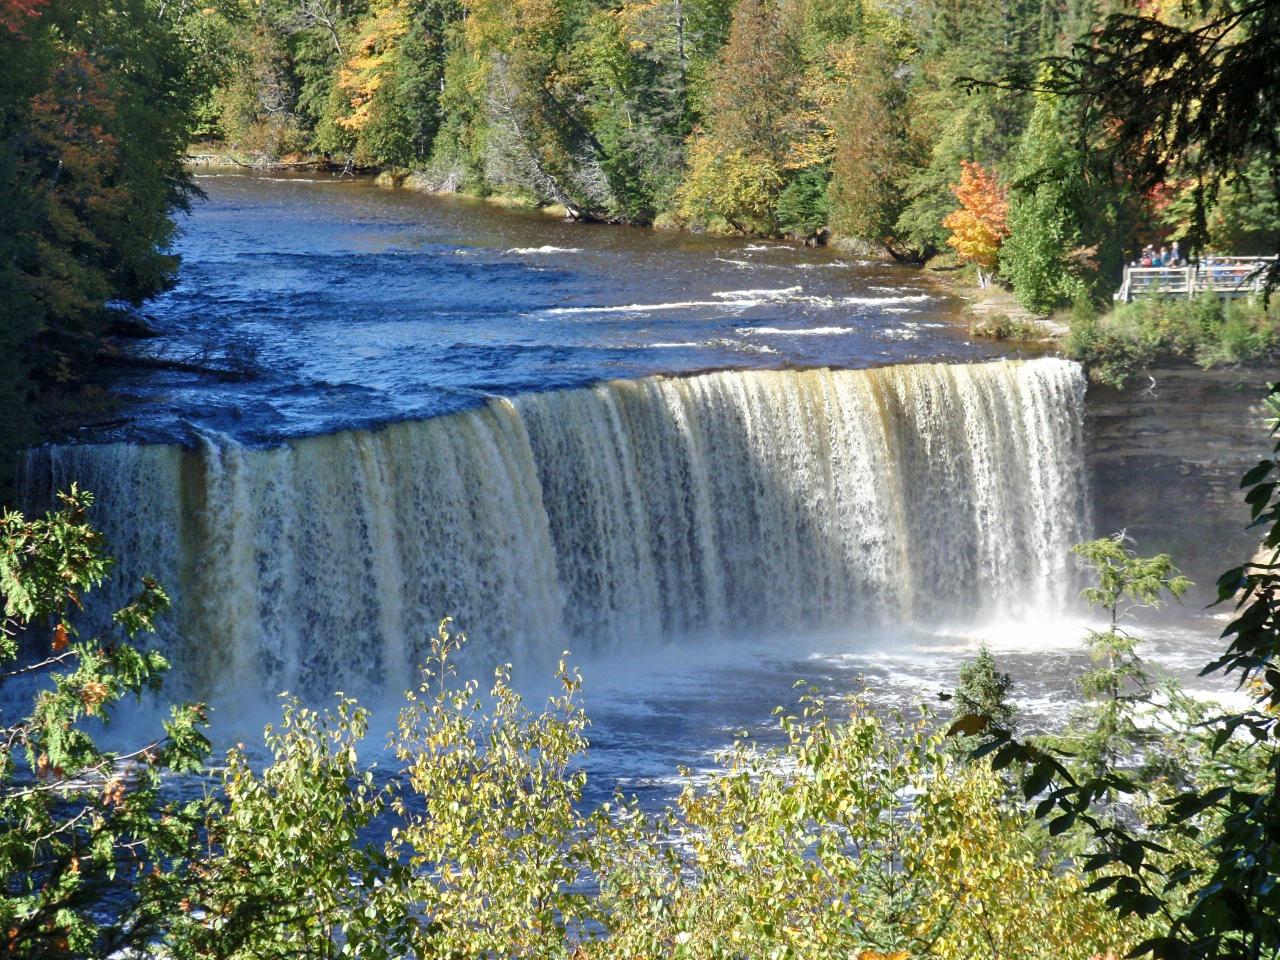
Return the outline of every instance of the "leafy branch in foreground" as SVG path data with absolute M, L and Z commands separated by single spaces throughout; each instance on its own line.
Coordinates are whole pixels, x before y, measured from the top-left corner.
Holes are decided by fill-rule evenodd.
M 344 697 L 331 712 L 317 714 L 288 703 L 284 728 L 267 736 L 271 758 L 255 772 L 237 747 L 223 778 L 227 795 L 210 820 L 210 846 L 191 869 L 199 891 L 165 945 L 176 957 L 448 957 L 454 960 L 518 957 L 562 960 L 759 957 L 968 960 L 1016 955 L 1027 960 L 1085 960 L 1124 948 L 1142 936 L 1142 923 L 1115 918 L 1063 862 L 1063 851 L 1011 803 L 1004 781 L 977 765 L 962 764 L 944 748 L 929 716 L 882 720 L 861 704 L 836 707 L 812 695 L 794 712 L 778 711 L 780 747 L 768 750 L 744 739 L 701 774 L 681 771 L 675 801 L 656 813 L 621 795 L 592 809 L 585 805 L 586 722 L 577 674 L 561 665 L 560 690 L 535 711 L 513 687 L 509 667 L 498 668 L 488 695 L 454 675 L 451 661 L 460 639 L 443 624 L 418 689 L 411 693 L 392 743 L 398 769 L 381 783 L 357 756 L 366 716 Z
M 0 703 L 7 705 L 0 721 L 0 955 L 21 957 L 100 956 L 151 942 L 162 919 L 170 864 L 189 855 L 199 821 L 197 806 L 168 803 L 159 796 L 162 772 L 197 770 L 207 751 L 201 706 L 175 707 L 161 737 L 125 750 L 104 750 L 96 743 L 94 730 L 108 723 L 119 702 L 157 688 L 167 665 L 161 656 L 133 645 L 138 634 L 149 632 L 169 601 L 158 584 L 147 578 L 135 600 L 113 614 L 111 630 L 82 640 L 76 625 L 84 594 L 104 582 L 112 565 L 102 552 L 101 536 L 85 521 L 93 497 L 72 487 L 56 510 L 34 520 L 8 510 L 0 518 L 0 589 L 4 597 L 4 618 L 0 626 L 0 663 L 11 666 L 0 678 Z M 11 713 L 13 703 L 28 704 Z
M 1091 846 L 1082 866 L 1097 876 L 1088 889 L 1108 892 L 1108 905 L 1121 916 L 1154 917 L 1161 930 L 1133 951 L 1171 960 L 1258 960 L 1280 956 L 1280 718 L 1280 499 L 1277 495 L 1280 445 L 1277 441 L 1272 457 L 1262 461 L 1242 478 L 1254 526 L 1264 532 L 1259 557 L 1224 574 L 1218 583 L 1219 603 L 1236 598 L 1235 616 L 1222 635 L 1230 642 L 1224 654 L 1201 671 L 1237 676 L 1240 687 L 1253 696 L 1255 708 L 1205 719 L 1194 732 L 1204 740 L 1203 770 L 1193 771 L 1190 785 L 1145 781 L 1109 758 L 1088 770 L 1072 769 L 1071 757 L 1060 750 L 1027 743 L 978 717 L 963 717 L 953 727 L 954 734 L 985 731 L 984 742 L 971 753 L 972 758 L 990 757 L 993 769 L 1018 769 L 1023 793 L 1053 835 L 1081 826 Z M 1110 800 L 1125 796 L 1142 818 L 1136 822 L 1110 816 Z M 1280 433 L 1280 386 L 1274 387 L 1266 402 L 1274 415 L 1273 434 Z

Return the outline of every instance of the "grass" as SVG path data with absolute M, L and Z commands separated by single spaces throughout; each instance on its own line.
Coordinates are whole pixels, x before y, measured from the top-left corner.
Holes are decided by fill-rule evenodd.
M 1189 300 L 1155 298 L 1121 304 L 1109 313 L 1099 315 L 1091 304 L 1078 302 L 1071 312 L 1070 330 L 1063 346 L 1067 355 L 1082 362 L 1095 380 L 1120 388 L 1139 370 L 1161 359 L 1178 358 L 1190 360 L 1204 368 L 1268 360 L 1280 356 L 1280 301 L 1276 297 L 1265 307 L 1260 299 L 1226 300 L 1209 295 Z

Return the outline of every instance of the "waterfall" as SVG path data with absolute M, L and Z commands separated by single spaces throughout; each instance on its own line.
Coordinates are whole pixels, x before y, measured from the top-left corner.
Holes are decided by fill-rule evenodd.
M 971 621 L 1055 610 L 1074 592 L 1068 550 L 1086 529 L 1082 449 L 1084 379 L 1075 363 L 1041 359 L 966 365 L 908 365 L 869 370 L 726 372 L 603 383 L 587 388 L 491 400 L 479 409 L 377 429 L 302 438 L 263 450 L 206 432 L 195 447 L 126 444 L 53 446 L 31 451 L 24 471 L 30 503 L 75 480 L 98 496 L 95 516 L 119 561 L 116 590 L 150 572 L 167 585 L 175 602 L 163 641 L 191 693 L 215 698 L 249 686 L 259 691 L 399 691 L 409 684 L 426 639 L 441 616 L 452 614 L 490 664 L 549 652 L 835 627 Z

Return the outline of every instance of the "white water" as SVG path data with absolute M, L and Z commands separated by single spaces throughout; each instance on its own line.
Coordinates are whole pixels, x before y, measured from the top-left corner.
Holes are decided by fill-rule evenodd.
M 1058 609 L 1073 590 L 1067 551 L 1086 529 L 1082 452 L 1083 377 L 1074 363 L 1045 359 L 969 365 L 913 365 L 863 371 L 737 372 L 613 382 L 589 388 L 492 400 L 483 408 L 423 421 L 300 439 L 269 449 L 245 448 L 226 436 L 203 435 L 196 450 L 167 445 L 64 446 L 33 451 L 26 469 L 32 503 L 74 480 L 98 495 L 97 517 L 121 561 L 119 582 L 152 572 L 171 589 L 176 612 L 166 633 L 178 671 L 192 693 L 227 703 L 276 691 L 379 693 L 404 689 L 436 620 L 451 613 L 471 635 L 484 664 L 594 649 L 642 650 L 663 643 L 835 627 L 976 621 Z

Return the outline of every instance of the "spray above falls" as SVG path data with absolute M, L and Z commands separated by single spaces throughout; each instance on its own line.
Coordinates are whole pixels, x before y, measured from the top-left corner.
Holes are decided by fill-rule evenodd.
M 399 691 L 409 684 L 426 639 L 442 616 L 453 615 L 488 663 L 574 648 L 629 647 L 776 631 L 979 620 L 1059 608 L 1072 592 L 1068 548 L 1084 536 L 1086 503 L 1082 462 L 1084 381 L 1078 366 L 1055 358 L 965 365 L 921 364 L 865 370 L 730 372 L 609 382 L 586 388 L 491 400 L 479 409 L 377 429 L 308 437 L 263 450 L 205 433 L 197 446 L 116 444 L 47 447 L 31 452 L 25 479 L 32 503 L 74 480 L 97 494 L 96 517 L 120 561 L 115 582 L 122 591 L 142 573 L 157 575 L 175 599 L 164 642 L 192 694 L 215 698 L 233 691 Z

